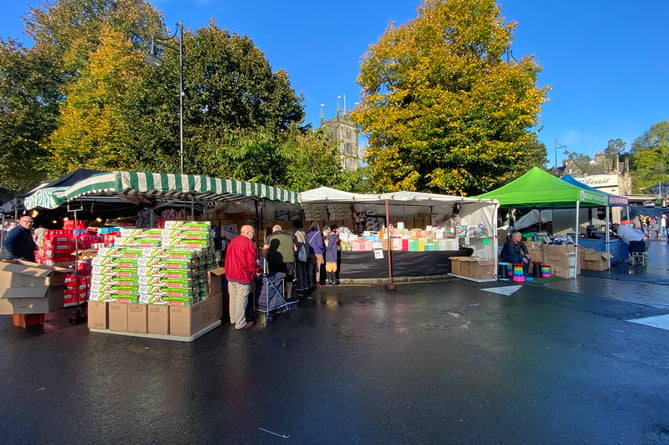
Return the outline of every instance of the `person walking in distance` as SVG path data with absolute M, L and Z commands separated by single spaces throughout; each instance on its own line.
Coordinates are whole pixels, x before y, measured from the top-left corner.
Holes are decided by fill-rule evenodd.
M 227 247 L 224 265 L 226 277 L 228 281 L 229 303 L 230 321 L 237 330 L 250 328 L 254 325 L 254 321 L 247 321 L 245 315 L 248 299 L 254 278 L 260 271 L 257 261 L 257 252 L 253 239 L 255 231 L 251 225 L 243 225 L 240 231 L 240 235 L 234 238 Z

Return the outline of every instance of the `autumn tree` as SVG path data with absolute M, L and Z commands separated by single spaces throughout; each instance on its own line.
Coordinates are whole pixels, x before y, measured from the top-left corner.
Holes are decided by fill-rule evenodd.
M 634 189 L 638 192 L 645 188 L 661 182 L 669 182 L 669 134 L 669 121 L 662 121 L 655 124 L 641 136 L 635 139 L 631 145 L 630 153 L 631 157 L 631 168 L 634 179 Z
M 545 148 L 530 130 L 535 125 L 547 91 L 536 87 L 539 65 L 529 56 L 517 61 L 510 57 L 510 47 L 515 23 L 504 24 L 494 0 L 425 0 L 416 19 L 400 27 L 390 26 L 378 42 L 372 46 L 364 58 L 358 80 L 362 88 L 362 100 L 352 116 L 369 136 L 368 160 L 380 188 L 391 190 L 403 189 L 454 194 L 471 194 L 490 190 L 506 182 L 538 160 L 545 158 Z
M 83 166 L 90 168 L 106 170 L 132 170 L 136 165 L 128 118 L 128 92 L 136 82 L 143 67 L 139 54 L 133 52 L 129 40 L 125 39 L 123 34 L 103 25 L 99 45 L 89 56 L 87 65 L 83 66 L 79 75 L 68 82 L 65 88 L 66 99 L 61 105 L 61 124 L 51 136 L 49 145 L 52 153 L 51 163 L 53 175 L 61 175 L 76 168 Z

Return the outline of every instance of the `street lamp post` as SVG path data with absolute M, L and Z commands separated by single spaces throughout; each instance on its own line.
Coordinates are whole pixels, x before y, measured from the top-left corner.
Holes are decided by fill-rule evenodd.
M 555 138 L 555 146 L 554 144 L 555 152 L 555 161 L 554 168 L 557 175 L 557 163 L 558 149 L 560 149 L 564 148 L 565 150 L 563 154 L 568 156 L 569 152 L 567 150 L 567 146 L 559 143 L 557 138 Z
M 183 72 L 183 22 L 181 19 L 176 25 L 177 28 L 172 36 L 168 37 L 162 37 L 152 36 L 150 53 L 143 60 L 148 64 L 154 67 L 161 67 L 163 62 L 158 55 L 154 44 L 154 40 L 165 42 L 176 39 L 179 47 L 175 48 L 167 43 L 162 43 L 162 46 L 178 51 L 179 69 L 179 142 L 180 164 L 180 174 L 184 174 L 184 165 L 183 120 L 184 77 Z

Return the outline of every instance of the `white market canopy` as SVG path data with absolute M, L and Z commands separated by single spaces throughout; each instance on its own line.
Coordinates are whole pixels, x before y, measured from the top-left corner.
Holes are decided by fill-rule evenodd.
M 159 198 L 168 200 L 221 202 L 251 198 L 261 199 L 296 204 L 298 199 L 297 193 L 276 187 L 267 186 L 263 184 L 197 175 L 188 175 L 140 172 L 115 171 L 96 174 L 67 187 L 56 187 L 40 189 L 24 199 L 24 205 L 26 209 L 40 208 L 55 209 L 68 202 L 87 197 L 107 197 L 124 198 L 131 202 L 135 202 L 140 198 Z
M 377 194 L 361 194 L 342 191 L 327 187 L 321 187 L 299 193 L 298 201 L 302 204 L 359 203 L 378 204 L 385 204 L 386 200 L 391 204 L 399 204 L 429 206 L 437 206 L 446 204 L 463 203 L 493 205 L 497 205 L 497 201 L 493 199 L 481 199 L 446 195 L 406 191 L 392 192 Z

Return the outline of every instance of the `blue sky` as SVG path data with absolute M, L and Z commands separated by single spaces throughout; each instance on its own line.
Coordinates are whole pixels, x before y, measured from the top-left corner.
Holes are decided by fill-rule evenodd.
M 549 100 L 542 109 L 539 138 L 546 144 L 551 167 L 555 160 L 555 139 L 571 152 L 591 155 L 605 148 L 609 139 L 622 138 L 628 145 L 657 122 L 669 119 L 669 56 L 667 48 L 669 33 L 666 21 L 669 16 L 669 0 L 649 0 L 636 4 L 621 0 L 506 0 L 501 3 L 503 16 L 518 23 L 512 48 L 514 58 L 532 54 L 543 68 L 538 86 L 550 85 Z M 274 0 L 153 0 L 152 5 L 161 11 L 168 27 L 183 19 L 185 28 L 195 31 L 214 19 L 218 26 L 250 37 L 265 54 L 274 69 L 285 69 L 296 91 L 303 94 L 308 121 L 318 128 L 322 103 L 326 119 L 335 116 L 338 95 L 350 110 L 359 99 L 360 89 L 356 82 L 361 58 L 371 44 L 376 43 L 390 22 L 401 24 L 415 18 L 419 0 L 368 0 L 328 2 L 309 0 L 278 1 Z M 3 5 L 4 12 L 0 17 L 0 37 L 24 37 L 22 17 L 28 12 L 28 5 L 39 6 L 41 1 L 12 0 Z M 563 157 L 563 147 L 557 151 L 558 164 Z

